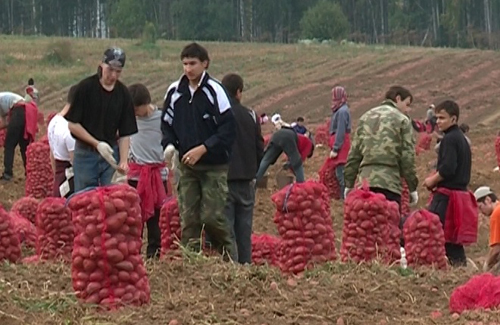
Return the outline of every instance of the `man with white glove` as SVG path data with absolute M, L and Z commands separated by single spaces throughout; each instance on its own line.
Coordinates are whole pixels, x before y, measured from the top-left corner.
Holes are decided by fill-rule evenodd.
M 411 122 L 406 113 L 413 99 L 411 93 L 403 87 L 392 86 L 386 94 L 384 102 L 362 115 L 352 138 L 352 145 L 349 152 L 344 172 L 346 191 L 353 188 L 356 182 L 362 183 L 367 180 L 372 192 L 383 194 L 387 200 L 395 202 L 401 207 L 401 198 L 402 186 L 401 179 L 405 180 L 411 193 L 410 200 L 413 205 L 418 202 L 417 186 L 418 182 L 415 165 L 415 144 Z
M 125 63 L 125 53 L 119 48 L 109 48 L 105 52 L 96 74 L 84 79 L 78 84 L 68 113 L 64 116 L 68 122 L 68 126 L 72 136 L 76 139 L 73 164 L 75 192 L 91 187 L 110 185 L 115 169 L 124 174 L 128 173 L 128 161 L 130 136 L 138 132 L 134 111 L 134 107 L 131 96 L 126 86 L 118 80 Z
M 162 144 L 165 149 L 165 158 L 175 158 L 175 151 L 178 150 L 180 161 L 178 167 L 179 171 L 178 198 L 182 229 L 181 245 L 198 252 L 203 245 L 200 241 L 203 229 L 210 239 L 210 245 L 228 259 L 233 249 L 228 223 L 224 213 L 228 192 L 227 178 L 229 161 L 236 133 L 236 125 L 229 98 L 224 87 L 206 72 L 210 62 L 207 49 L 196 43 L 191 43 L 182 50 L 181 57 L 184 73 L 179 80 L 171 84 L 167 90 L 163 107 L 162 124 L 163 139 Z

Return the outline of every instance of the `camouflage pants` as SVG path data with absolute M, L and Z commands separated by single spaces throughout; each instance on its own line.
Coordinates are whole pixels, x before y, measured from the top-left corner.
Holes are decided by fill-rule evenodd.
M 198 166 L 190 167 L 181 163 L 179 167 L 178 199 L 182 230 L 181 243 L 184 246 L 196 251 L 200 250 L 202 246 L 201 239 L 202 230 L 204 230 L 210 238 L 213 248 L 217 249 L 220 253 L 226 253 L 230 255 L 232 251 L 232 241 L 230 235 L 228 223 L 224 214 L 224 210 L 228 194 L 227 175 L 227 166 Z

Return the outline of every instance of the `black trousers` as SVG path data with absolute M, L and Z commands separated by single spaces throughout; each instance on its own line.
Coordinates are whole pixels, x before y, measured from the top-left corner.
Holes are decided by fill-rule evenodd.
M 467 266 L 467 261 L 464 246 L 459 244 L 449 243 L 445 243 L 446 255 L 449 261 L 452 266 Z M 446 214 L 448 206 L 449 201 L 449 197 L 441 193 L 434 193 L 431 203 L 428 209 L 431 212 L 439 216 L 441 222 L 444 228 Z
M 26 150 L 29 143 L 28 140 L 24 139 L 25 123 L 25 110 L 24 106 L 16 106 L 12 108 L 12 109 L 9 123 L 7 127 L 6 136 L 4 146 L 4 174 L 13 177 L 13 166 L 15 150 L 18 144 L 19 145 L 24 168 L 26 168 Z
M 147 233 L 147 240 L 148 242 L 146 252 L 146 258 L 160 258 L 161 240 L 161 231 L 159 225 L 160 209 L 155 209 L 153 216 L 146 221 Z M 137 188 L 138 181 L 132 180 L 128 180 L 128 184 L 133 187 Z M 165 190 L 167 187 L 165 182 L 165 184 Z

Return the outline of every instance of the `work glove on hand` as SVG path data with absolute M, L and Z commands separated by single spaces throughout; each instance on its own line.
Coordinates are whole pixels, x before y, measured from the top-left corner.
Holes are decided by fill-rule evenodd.
M 172 170 L 176 170 L 178 167 L 180 162 L 179 159 L 179 154 L 177 150 L 174 150 L 174 152 L 171 158 L 171 168 Z
M 171 161 L 171 160 L 173 156 L 175 151 L 176 151 L 175 147 L 171 144 L 169 144 L 164 151 L 164 160 L 167 161 Z
M 336 151 L 331 150 L 329 155 L 330 159 L 331 157 L 332 159 L 337 157 L 338 155 L 338 153 L 334 152 Z
M 415 206 L 418 202 L 418 192 L 416 191 L 410 193 L 410 204 L 411 206 Z
M 353 191 L 351 190 L 353 189 L 349 188 L 346 187 L 344 191 L 344 199 L 345 199 L 350 191 Z
M 100 155 L 115 169 L 119 168 L 118 167 L 117 163 L 113 155 L 114 153 L 113 149 L 112 148 L 108 143 L 102 141 L 100 142 L 99 142 L 96 148 Z

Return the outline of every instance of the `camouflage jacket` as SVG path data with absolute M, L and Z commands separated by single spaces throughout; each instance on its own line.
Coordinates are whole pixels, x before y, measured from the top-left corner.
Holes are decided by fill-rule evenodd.
M 362 115 L 352 139 L 352 143 L 345 168 L 344 174 L 346 188 L 353 188 L 356 181 L 368 181 L 369 187 L 378 187 L 401 195 L 402 188 L 401 178 L 405 179 L 411 192 L 416 190 L 418 183 L 415 165 L 415 142 L 411 122 L 409 118 L 399 111 L 393 102 L 389 100 L 384 102 L 378 107 L 372 109 Z

